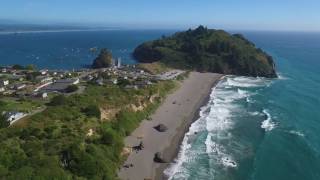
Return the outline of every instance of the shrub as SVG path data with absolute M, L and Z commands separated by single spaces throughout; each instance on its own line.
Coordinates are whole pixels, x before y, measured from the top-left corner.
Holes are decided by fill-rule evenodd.
M 16 64 L 17 65 L 13 65 L 12 68 L 16 70 L 23 70 L 25 68 L 23 66 Z
M 96 105 L 90 105 L 82 111 L 89 117 L 95 117 L 99 119 L 101 118 L 101 113 L 99 107 Z
M 54 106 L 58 106 L 63 105 L 67 103 L 67 98 L 66 97 L 62 95 L 57 95 L 59 96 L 56 96 L 53 98 L 49 104 L 49 105 Z
M 4 128 L 9 126 L 10 124 L 7 120 L 5 116 L 1 114 L 0 115 L 0 128 Z

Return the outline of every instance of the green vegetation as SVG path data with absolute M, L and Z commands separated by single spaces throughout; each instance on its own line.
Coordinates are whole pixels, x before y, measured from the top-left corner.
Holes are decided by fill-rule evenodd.
M 8 122 L 5 116 L 6 115 L 0 114 L 0 129 L 3 128 L 4 128 L 8 127 L 10 123 Z M 0 167 L 0 176 L 1 174 L 1 165 Z
M 143 63 L 161 62 L 171 67 L 177 68 L 211 72 L 249 76 L 276 77 L 275 66 L 273 58 L 260 49 L 255 47 L 253 43 L 249 41 L 239 34 L 231 35 L 225 31 L 208 29 L 200 25 L 197 29 L 177 33 L 169 37 L 163 37 L 157 40 L 144 43 L 136 48 L 133 55 L 138 60 Z
M 163 72 L 169 71 L 170 69 L 169 67 L 164 64 L 160 62 L 155 62 L 151 63 L 141 63 L 137 65 L 138 67 L 139 68 L 145 70 L 145 71 L 150 73 L 151 74 L 159 74 Z
M 96 59 L 94 61 L 92 65 L 92 68 L 104 68 L 111 67 L 112 63 L 112 53 L 107 49 L 102 49 L 100 52 L 100 53 Z
M 17 64 L 16 64 L 12 66 L 13 69 L 18 70 L 36 70 L 36 66 L 31 64 L 24 66 Z
M 26 68 L 24 69 L 28 70 L 33 71 L 37 69 L 35 65 L 30 64 L 24 67 Z
M 66 104 L 67 102 L 67 98 L 63 95 L 59 95 L 54 97 L 53 97 L 50 103 L 49 104 L 49 105 L 54 106 L 61 106 Z
M 99 119 L 101 118 L 101 113 L 99 107 L 96 105 L 90 105 L 84 109 L 83 112 L 87 115 L 85 116 L 91 117 L 95 117 Z
M 74 94 L 68 97 L 60 96 L 54 97 L 46 110 L 33 116 L 28 118 L 28 123 L 20 127 L 13 126 L 13 127 L 0 129 L 0 179 L 79 179 L 117 179 L 116 174 L 124 159 L 121 155 L 124 137 L 134 130 L 144 118 L 148 117 L 157 107 L 166 93 L 175 87 L 175 82 L 171 81 L 163 81 L 138 90 L 121 88 L 120 86 L 114 85 L 99 86 L 95 85 L 89 85 L 83 94 Z M 116 111 L 115 115 L 110 117 L 108 121 L 100 120 L 100 108 Z M 135 112 L 130 105 L 142 103 L 147 105 L 144 110 Z M 157 97 L 150 101 L 152 94 Z
M 35 82 L 36 81 L 36 77 L 42 74 L 39 72 L 29 72 L 31 73 L 27 73 L 26 78 L 28 81 Z
M 26 68 L 21 65 L 15 64 L 17 65 L 13 65 L 12 68 L 16 70 L 22 70 Z
M 22 99 L 8 98 L 4 98 L 2 97 L 0 101 L 0 112 L 9 111 L 16 111 L 23 112 L 27 113 L 32 111 L 33 110 L 42 106 L 43 106 L 43 104 L 42 102 L 29 99 Z

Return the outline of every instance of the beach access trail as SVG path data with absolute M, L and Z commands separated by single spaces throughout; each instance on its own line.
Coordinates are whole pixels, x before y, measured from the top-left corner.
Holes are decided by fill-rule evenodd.
M 127 167 L 123 167 L 118 171 L 119 178 L 124 180 L 165 179 L 163 171 L 176 156 L 183 138 L 191 123 L 198 118 L 198 114 L 201 106 L 208 102 L 207 101 L 212 89 L 223 76 L 219 74 L 207 73 L 191 72 L 188 77 L 180 84 L 179 88 L 167 96 L 163 103 L 161 105 L 151 117 L 151 120 L 144 120 L 136 130 L 129 136 L 125 138 L 125 147 L 131 147 L 138 146 L 141 141 L 143 144 L 144 148 L 137 152 L 135 151 L 131 152 L 124 164 Z M 164 160 L 169 163 L 154 163 L 154 157 L 156 152 L 160 152 Z M 164 132 L 157 131 L 154 127 L 160 124 L 165 125 L 168 129 Z

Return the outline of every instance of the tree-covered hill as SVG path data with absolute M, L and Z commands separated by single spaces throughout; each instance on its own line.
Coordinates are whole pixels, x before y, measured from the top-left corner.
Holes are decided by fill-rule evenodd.
M 106 180 L 117 179 L 117 172 L 126 156 L 121 154 L 124 146 L 123 142 L 124 138 L 134 130 L 144 118 L 145 119 L 154 112 L 169 91 L 174 88 L 176 82 L 172 81 L 162 81 L 140 89 L 126 89 L 116 85 L 108 85 L 100 86 L 93 84 L 89 84 L 83 94 L 74 94 L 70 96 L 60 95 L 53 97 L 46 110 L 25 119 L 23 125 L 14 125 L 7 128 L 8 124 L 4 124 L 3 118 L 0 113 L 0 180 L 84 180 L 88 179 L 99 180 Z M 102 115 L 105 116 L 114 111 L 116 113 L 108 119 L 103 119 Z M 136 111 L 131 107 L 140 105 L 144 109 Z
M 232 35 L 222 30 L 208 29 L 202 26 L 200 26 L 194 30 L 190 30 L 183 32 L 179 32 L 169 37 L 163 37 L 160 39 L 143 43 L 136 48 L 133 55 L 139 62 L 148 63 L 159 61 L 169 66 L 176 68 L 190 69 L 194 70 L 227 74 L 231 74 L 249 76 L 259 76 L 272 78 L 277 77 L 275 70 L 275 64 L 272 57 L 259 48 L 256 48 L 254 44 L 239 34 Z

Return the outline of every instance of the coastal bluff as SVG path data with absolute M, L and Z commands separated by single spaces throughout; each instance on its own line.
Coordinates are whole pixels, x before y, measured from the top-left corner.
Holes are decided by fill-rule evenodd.
M 200 26 L 193 30 L 190 29 L 184 32 L 178 32 L 168 37 L 164 36 L 156 40 L 143 43 L 136 48 L 133 53 L 134 58 L 143 63 L 161 62 L 173 68 L 194 70 L 202 72 L 208 72 L 246 76 L 276 78 L 277 76 L 275 68 L 275 64 L 273 58 L 261 49 L 256 47 L 253 43 L 248 40 L 241 34 L 229 34 L 228 32 L 221 30 L 209 29 L 203 26 Z

